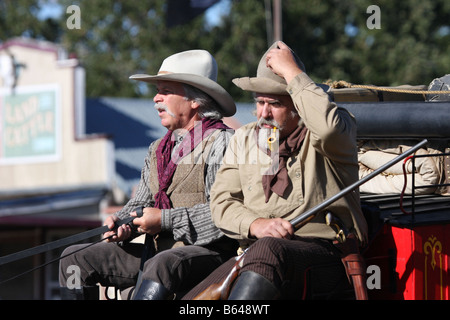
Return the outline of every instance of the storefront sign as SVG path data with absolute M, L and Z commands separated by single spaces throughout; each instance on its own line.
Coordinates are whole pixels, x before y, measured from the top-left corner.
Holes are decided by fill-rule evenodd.
M 60 106 L 58 85 L 46 85 L 44 86 L 35 86 L 19 87 L 15 88 L 14 92 L 7 90 L 0 91 L 0 132 L 1 136 L 0 145 L 0 164 L 34 163 L 41 162 L 55 161 L 59 158 L 60 148 Z

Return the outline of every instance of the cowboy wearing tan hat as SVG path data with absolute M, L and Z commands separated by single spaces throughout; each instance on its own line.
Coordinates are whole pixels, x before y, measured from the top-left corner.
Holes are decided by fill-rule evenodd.
M 342 280 L 341 276 L 346 279 L 345 271 L 340 261 L 340 253 L 332 243 L 337 233 L 325 223 L 324 211 L 296 231 L 289 221 L 318 205 L 358 179 L 358 168 L 356 148 L 356 127 L 354 119 L 347 111 L 338 107 L 328 99 L 328 95 L 309 78 L 301 61 L 284 42 L 276 42 L 265 53 L 259 63 L 256 77 L 245 77 L 232 80 L 238 87 L 254 93 L 258 121 L 239 128 L 231 140 L 211 193 L 211 206 L 213 221 L 227 235 L 239 241 L 241 249 L 247 249 L 239 275 L 232 288 L 229 299 L 274 299 L 278 298 L 301 299 L 307 290 L 304 282 L 308 269 L 318 273 L 322 285 L 312 284 L 316 289 L 315 293 L 326 294 Z M 340 218 L 350 232 L 354 233 L 361 243 L 366 242 L 367 228 L 360 206 L 358 192 L 353 192 L 326 208 Z M 228 273 L 236 260 L 231 258 L 225 265 L 218 269 L 184 298 L 190 299 Z M 277 145 L 270 149 L 258 138 L 263 131 L 276 132 L 274 139 Z M 277 161 L 277 171 L 269 172 L 265 169 Z M 326 266 L 321 270 L 311 269 L 320 264 Z M 241 159 L 257 159 L 257 161 L 243 163 Z
M 162 123 L 168 130 L 165 136 L 151 143 L 142 172 L 140 183 L 135 194 L 122 209 L 106 219 L 105 223 L 113 230 L 104 234 L 112 237 L 108 243 L 100 243 L 73 254 L 62 260 L 60 268 L 60 284 L 65 298 L 85 297 L 89 287 L 99 284 L 125 289 L 136 285 L 133 295 L 133 299 L 159 300 L 181 291 L 187 291 L 233 254 L 236 249 L 236 241 L 226 237 L 212 223 L 209 205 L 209 193 L 229 140 L 233 133 L 221 120 L 223 116 L 231 116 L 237 111 L 233 99 L 216 81 L 218 72 L 217 63 L 211 54 L 204 50 L 191 50 L 174 54 L 164 60 L 157 75 L 132 75 L 130 79 L 144 81 L 156 85 L 157 93 L 153 99 Z M 67 289 L 67 275 L 63 272 L 72 264 L 78 265 L 81 271 L 82 289 Z M 138 233 L 132 231 L 129 225 L 124 225 L 115 230 L 113 225 L 116 220 L 136 215 L 136 208 L 143 208 L 143 217 L 133 219 Z M 130 244 L 129 240 L 140 234 L 145 234 L 145 245 Z M 78 250 L 80 246 L 72 246 L 64 254 Z M 147 256 L 144 252 L 152 250 L 157 254 Z M 122 241 L 127 245 L 116 245 Z M 141 260 L 143 264 L 140 273 Z

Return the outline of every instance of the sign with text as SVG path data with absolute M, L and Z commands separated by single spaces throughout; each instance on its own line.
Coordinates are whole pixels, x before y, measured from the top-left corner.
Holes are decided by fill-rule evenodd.
M 55 161 L 59 158 L 60 148 L 60 121 L 59 117 L 60 113 L 59 88 L 57 85 L 45 85 L 41 86 L 35 86 L 19 87 L 15 88 L 14 92 L 7 90 L 0 91 L 0 132 L 1 136 L 0 145 L 0 164 L 12 164 Z

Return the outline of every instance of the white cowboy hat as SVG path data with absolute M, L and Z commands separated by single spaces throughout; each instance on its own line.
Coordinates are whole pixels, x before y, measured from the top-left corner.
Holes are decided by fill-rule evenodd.
M 266 62 L 266 57 L 268 53 L 272 48 L 277 48 L 278 46 L 276 41 L 265 53 L 261 59 L 258 66 L 257 71 L 256 77 L 248 77 L 236 78 L 231 81 L 240 88 L 246 91 L 249 91 L 261 93 L 271 94 L 288 95 L 287 89 L 287 84 L 285 79 L 275 74 L 272 70 L 267 67 Z M 302 71 L 306 73 L 305 68 L 303 63 L 291 48 L 291 51 L 295 59 L 297 64 Z
M 213 56 L 207 50 L 189 50 L 171 55 L 164 60 L 159 70 L 157 75 L 136 74 L 131 76 L 130 79 L 138 80 L 151 83 L 155 83 L 160 80 L 169 81 L 173 81 L 188 84 L 201 90 L 213 98 L 218 104 L 220 108 L 219 112 L 225 117 L 233 116 L 236 111 L 236 106 L 233 99 L 226 90 L 217 83 L 217 77 L 218 69 L 217 64 Z

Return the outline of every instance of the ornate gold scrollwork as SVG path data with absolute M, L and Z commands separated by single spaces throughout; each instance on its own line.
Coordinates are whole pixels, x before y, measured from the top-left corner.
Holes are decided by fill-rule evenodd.
M 442 243 L 432 234 L 424 244 L 423 248 L 425 255 L 425 261 L 424 268 L 425 266 L 424 279 L 424 297 L 426 301 L 428 298 L 428 257 L 431 253 L 431 259 L 429 262 L 433 272 L 438 264 L 439 270 L 439 279 L 440 295 L 443 300 L 443 286 L 442 263 L 442 256 L 440 255 L 442 251 Z M 437 260 L 437 256 L 439 260 L 439 266 Z

